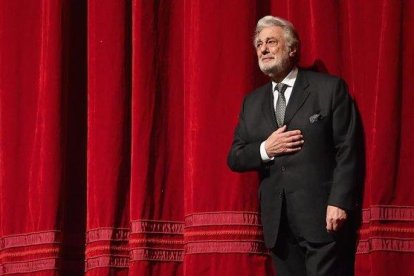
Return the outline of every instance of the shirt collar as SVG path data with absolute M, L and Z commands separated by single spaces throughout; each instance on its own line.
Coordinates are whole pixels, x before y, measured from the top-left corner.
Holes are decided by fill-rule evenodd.
M 289 87 L 293 87 L 293 86 L 295 82 L 297 77 L 298 71 L 297 67 L 294 67 L 289 73 L 282 81 L 281 83 L 288 85 Z M 277 84 L 276 82 L 272 81 L 272 91 L 275 91 L 275 88 Z

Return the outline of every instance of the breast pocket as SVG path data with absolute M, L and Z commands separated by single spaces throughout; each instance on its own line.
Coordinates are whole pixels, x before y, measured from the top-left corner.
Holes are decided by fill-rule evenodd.
M 315 110 L 317 111 L 307 113 L 302 115 L 300 119 L 301 130 L 304 137 L 305 142 L 305 146 L 308 146 L 321 143 L 327 143 L 330 139 L 332 131 L 332 128 L 330 124 L 330 119 L 326 112 Z M 297 122 L 299 126 L 299 121 L 297 121 Z
M 308 118 L 310 124 L 314 124 L 321 123 L 326 117 L 326 115 L 325 114 L 320 112 L 316 112 L 309 116 L 309 120 Z

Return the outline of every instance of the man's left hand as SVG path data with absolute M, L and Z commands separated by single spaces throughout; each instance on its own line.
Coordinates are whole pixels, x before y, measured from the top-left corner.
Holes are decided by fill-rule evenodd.
M 347 219 L 347 215 L 346 211 L 342 209 L 335 206 L 328 205 L 327 207 L 326 220 L 326 228 L 328 232 L 334 232 L 339 230 Z

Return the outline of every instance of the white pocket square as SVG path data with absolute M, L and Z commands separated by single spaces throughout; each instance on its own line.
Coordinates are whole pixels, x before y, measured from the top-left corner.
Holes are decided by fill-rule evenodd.
M 311 115 L 309 118 L 310 123 L 312 124 L 322 119 L 323 117 L 322 115 L 318 113 L 318 114 Z

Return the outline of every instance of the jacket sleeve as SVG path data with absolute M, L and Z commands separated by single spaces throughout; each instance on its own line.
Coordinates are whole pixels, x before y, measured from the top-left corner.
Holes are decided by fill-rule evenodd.
M 332 120 L 333 140 L 335 148 L 335 156 L 336 164 L 333 175 L 333 181 L 328 202 L 328 204 L 339 207 L 346 210 L 351 210 L 355 209 L 356 199 L 357 172 L 358 156 L 356 141 L 357 133 L 358 129 L 356 109 L 352 99 L 348 93 L 346 85 L 342 79 L 338 81 L 332 100 Z
M 246 105 L 246 98 L 245 98 L 240 112 L 238 125 L 236 127 L 235 131 L 232 145 L 229 153 L 227 161 L 228 165 L 232 171 L 242 172 L 255 170 L 259 170 L 262 166 L 263 163 L 260 154 L 260 145 L 262 141 L 250 141 L 245 119 Z

